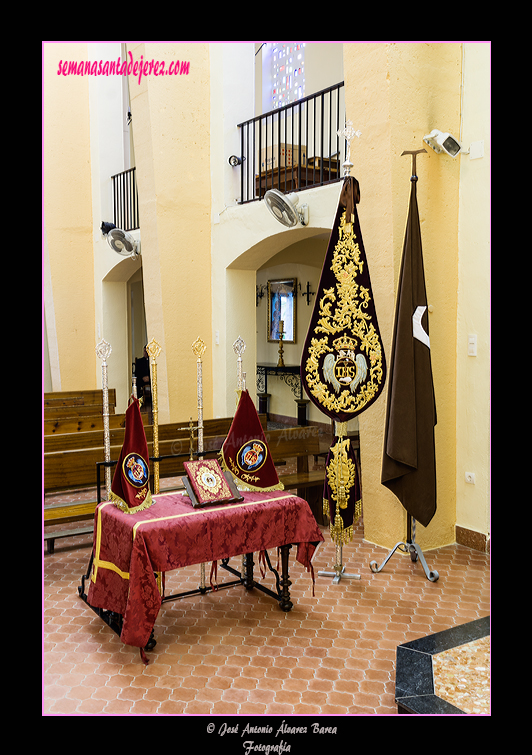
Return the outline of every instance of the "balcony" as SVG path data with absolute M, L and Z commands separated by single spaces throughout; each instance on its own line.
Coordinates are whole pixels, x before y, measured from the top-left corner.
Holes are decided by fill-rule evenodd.
M 121 173 L 111 176 L 113 197 L 113 201 L 114 223 L 116 227 L 126 231 L 130 231 L 140 228 L 138 198 L 136 180 L 136 169 L 132 168 Z
M 336 133 L 345 125 L 344 81 L 283 107 L 238 124 L 241 140 L 241 189 L 240 204 L 261 200 L 268 189 L 275 188 L 285 193 L 307 189 L 341 180 L 343 176 L 341 166 L 345 159 L 345 140 Z

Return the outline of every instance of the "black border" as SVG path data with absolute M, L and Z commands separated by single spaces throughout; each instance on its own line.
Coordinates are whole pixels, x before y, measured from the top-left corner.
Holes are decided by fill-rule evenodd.
M 459 715 L 465 712 L 436 695 L 434 691 L 434 684 L 432 656 L 443 651 L 477 640 L 490 635 L 490 615 L 398 646 L 396 650 L 396 687 L 395 698 L 400 714 L 422 714 L 431 715 L 436 714 Z

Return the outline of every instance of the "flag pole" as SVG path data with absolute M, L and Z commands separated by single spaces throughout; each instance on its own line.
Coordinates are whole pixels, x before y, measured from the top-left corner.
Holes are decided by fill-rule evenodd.
M 437 571 L 430 570 L 427 564 L 420 546 L 415 542 L 416 530 L 416 519 L 411 515 L 407 513 L 407 529 L 406 542 L 400 541 L 389 552 L 379 567 L 376 561 L 370 561 L 370 568 L 373 573 L 379 573 L 397 550 L 406 553 L 410 553 L 411 561 L 415 562 L 419 559 L 428 580 L 434 582 L 439 579 L 439 575 Z M 423 148 L 418 150 L 407 150 L 402 152 L 401 156 L 411 155 L 412 159 L 411 177 L 410 181 L 414 183 L 418 181 L 416 162 L 417 155 L 421 153 L 426 153 L 426 150 Z
M 102 387 L 103 405 L 102 409 L 103 413 L 104 437 L 104 450 L 106 466 L 105 467 L 105 475 L 107 498 L 109 501 L 111 494 L 111 468 L 107 465 L 110 460 L 110 438 L 109 415 L 108 384 L 107 359 L 112 351 L 111 345 L 103 339 L 97 345 L 96 350 L 96 354 L 102 361 Z

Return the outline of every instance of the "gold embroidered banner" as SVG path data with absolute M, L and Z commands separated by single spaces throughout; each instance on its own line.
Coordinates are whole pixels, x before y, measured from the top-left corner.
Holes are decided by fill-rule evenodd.
M 368 267 L 356 206 L 360 196 L 358 181 L 349 175 L 345 180 L 323 267 L 313 312 L 302 355 L 301 372 L 302 382 L 311 401 L 330 418 L 344 423 L 366 409 L 378 398 L 384 386 L 386 373 L 385 356 L 377 320 Z
M 351 537 L 354 518 L 361 512 L 359 476 L 356 470 L 356 461 L 350 440 L 345 437 L 345 423 L 369 407 L 381 395 L 386 379 L 386 360 L 376 314 L 368 266 L 356 205 L 360 200 L 359 183 L 354 177 L 346 176 L 344 181 L 316 296 L 315 304 L 302 354 L 301 369 L 302 384 L 310 400 L 326 415 L 340 424 L 327 461 L 327 472 L 324 493 L 324 506 L 331 519 L 331 533 L 335 541 L 347 542 Z

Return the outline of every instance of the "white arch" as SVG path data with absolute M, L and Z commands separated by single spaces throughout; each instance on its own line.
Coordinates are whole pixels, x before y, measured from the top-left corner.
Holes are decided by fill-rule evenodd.
M 262 202 L 256 202 L 246 205 L 225 208 L 212 227 L 213 353 L 214 416 L 227 416 L 234 412 L 236 380 L 236 357 L 231 346 L 240 335 L 246 343 L 246 350 L 243 357 L 243 369 L 254 376 L 256 365 L 256 333 L 255 300 L 256 271 L 276 254 L 302 240 L 317 237 L 322 238 L 330 233 L 337 207 L 341 182 L 308 190 L 300 193 L 300 205 L 303 201 L 309 205 L 309 225 L 286 229 L 276 221 Z M 247 383 L 250 393 L 254 398 L 255 380 L 249 379 Z

